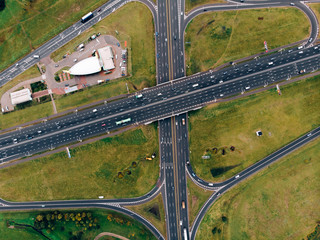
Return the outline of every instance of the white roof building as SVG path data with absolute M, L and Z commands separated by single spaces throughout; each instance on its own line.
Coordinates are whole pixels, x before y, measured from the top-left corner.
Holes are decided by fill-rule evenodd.
M 79 62 L 70 68 L 69 71 L 71 75 L 87 75 L 96 73 L 101 71 L 101 66 L 98 58 L 96 57 L 89 57 Z
M 18 91 L 10 93 L 11 101 L 13 105 L 15 105 L 29 101 L 33 100 L 32 99 L 30 90 L 27 88 L 25 88 L 25 89 Z
M 113 52 L 111 46 L 108 46 L 98 49 L 98 53 L 100 58 L 101 64 L 103 66 L 103 70 L 106 71 L 116 68 L 115 67 L 113 60 L 114 57 Z

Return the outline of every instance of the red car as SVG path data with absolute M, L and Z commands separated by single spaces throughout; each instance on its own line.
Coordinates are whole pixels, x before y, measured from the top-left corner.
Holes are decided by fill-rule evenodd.
M 103 122 L 102 126 L 106 126 L 105 122 L 104 124 Z

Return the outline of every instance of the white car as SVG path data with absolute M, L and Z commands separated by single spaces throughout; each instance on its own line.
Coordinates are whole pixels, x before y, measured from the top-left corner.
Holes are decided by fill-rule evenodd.
M 219 83 L 223 83 L 223 80 L 220 80 Z
M 302 54 L 303 52 L 304 51 L 299 51 L 299 54 Z
M 245 89 L 248 90 L 250 89 L 250 86 L 246 86 Z
M 97 112 L 97 109 L 93 109 L 92 113 L 93 112 Z
M 268 65 L 273 65 L 273 62 L 269 62 Z
M 240 175 L 236 175 L 235 177 L 236 179 L 240 177 Z
M 225 94 L 220 94 L 220 97 L 223 97 L 224 95 Z

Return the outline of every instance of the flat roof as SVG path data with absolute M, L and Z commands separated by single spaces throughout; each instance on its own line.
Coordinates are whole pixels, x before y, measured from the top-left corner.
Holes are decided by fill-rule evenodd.
M 90 57 L 80 61 L 69 69 L 70 74 L 73 75 L 87 75 L 99 72 L 101 71 L 101 66 L 98 58 L 96 57 Z
M 10 93 L 11 101 L 12 104 L 15 105 L 29 101 L 33 100 L 32 99 L 30 90 L 27 88 L 23 89 L 22 90 Z
M 109 46 L 108 46 L 98 49 L 98 53 L 101 61 L 102 62 L 103 70 L 107 71 L 115 68 L 115 66 L 113 60 L 114 55 L 113 54 L 112 48 Z

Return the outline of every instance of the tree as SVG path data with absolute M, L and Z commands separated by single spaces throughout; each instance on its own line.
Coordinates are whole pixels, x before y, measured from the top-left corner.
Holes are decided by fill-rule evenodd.
M 39 222 L 43 221 L 44 216 L 40 214 L 38 216 L 37 214 L 36 220 Z
M 227 220 L 228 220 L 226 216 L 222 216 L 221 218 L 223 222 L 227 222 Z
M 4 10 L 6 5 L 5 4 L 5 0 L 0 0 L 0 11 Z

